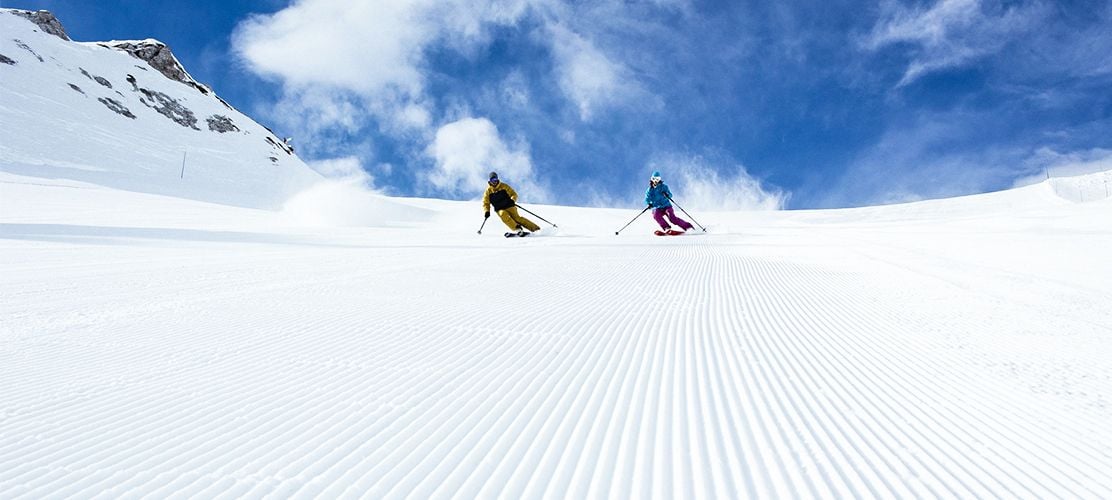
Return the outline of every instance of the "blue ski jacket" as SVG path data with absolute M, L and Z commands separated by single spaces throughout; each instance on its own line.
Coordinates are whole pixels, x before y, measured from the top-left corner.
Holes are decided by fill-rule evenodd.
M 658 186 L 650 186 L 647 190 L 645 196 L 645 203 L 655 208 L 666 208 L 671 206 L 670 199 L 672 195 L 668 187 L 665 183 L 661 182 Z

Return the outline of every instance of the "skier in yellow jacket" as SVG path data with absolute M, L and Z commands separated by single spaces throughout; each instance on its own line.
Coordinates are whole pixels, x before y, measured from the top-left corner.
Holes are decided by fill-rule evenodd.
M 489 176 L 488 185 L 483 198 L 484 217 L 489 219 L 491 207 L 495 209 L 506 226 L 515 231 L 517 236 L 524 236 L 529 234 L 526 230 L 533 232 L 538 231 L 540 227 L 528 219 L 520 215 L 516 206 L 517 194 L 513 188 L 500 181 L 496 172 L 491 172 Z M 507 233 L 506 236 L 513 236 L 513 233 Z

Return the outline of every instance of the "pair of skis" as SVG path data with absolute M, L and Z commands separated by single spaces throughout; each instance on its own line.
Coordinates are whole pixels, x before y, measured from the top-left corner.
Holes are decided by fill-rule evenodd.
M 654 231 L 654 234 L 658 236 L 675 236 L 687 234 L 683 231 L 673 230 L 671 229 L 667 231 L 659 230 Z M 532 233 L 526 232 L 507 232 L 503 234 L 506 238 L 517 237 L 523 237 L 527 236 Z

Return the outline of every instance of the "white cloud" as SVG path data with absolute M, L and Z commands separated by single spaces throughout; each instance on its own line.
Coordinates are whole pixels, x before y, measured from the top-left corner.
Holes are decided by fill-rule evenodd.
M 400 99 L 383 98 L 373 99 L 316 86 L 302 88 L 287 88 L 277 102 L 257 105 L 254 110 L 257 115 L 263 117 L 284 135 L 292 135 L 299 154 L 305 157 L 364 155 L 373 151 L 378 135 L 367 130 L 383 131 L 394 137 L 405 137 L 421 142 L 431 136 L 432 113 L 423 101 L 406 102 Z
M 325 109 L 308 119 L 299 120 L 306 127 L 343 127 L 353 120 L 363 125 L 372 117 L 379 118 L 387 132 L 401 134 L 429 128 L 434 122 L 429 106 L 426 86 L 429 70 L 425 55 L 430 46 L 444 45 L 466 53 L 488 42 L 489 26 L 516 24 L 535 0 L 488 0 L 484 2 L 461 0 L 297 0 L 290 6 L 273 14 L 252 16 L 240 24 L 233 35 L 234 50 L 252 72 L 278 80 L 286 91 L 282 103 L 297 110 Z M 338 113 L 327 111 L 354 103 L 360 108 L 353 113 Z
M 614 62 L 584 37 L 560 25 L 549 26 L 548 33 L 552 40 L 552 47 L 559 73 L 559 84 L 564 93 L 578 106 L 580 118 L 586 121 L 591 119 L 592 115 L 596 110 L 622 98 L 626 93 L 622 91 L 627 85 L 622 74 L 626 71 L 621 64 Z
M 944 43 L 954 32 L 975 24 L 976 18 L 980 17 L 980 0 L 940 0 L 928 9 L 909 9 L 893 4 L 889 4 L 894 9 L 889 14 L 889 19 L 883 20 L 874 29 L 873 35 L 870 41 L 873 47 L 897 41 L 917 41 L 925 44 L 938 45 Z
M 429 48 L 442 45 L 467 55 L 490 42 L 490 27 L 516 25 L 533 11 L 540 23 L 537 40 L 550 46 L 555 60 L 556 78 L 563 92 L 577 106 L 580 116 L 586 121 L 601 108 L 626 99 L 637 86 L 629 71 L 590 39 L 590 35 L 568 28 L 601 29 L 594 21 L 578 22 L 576 10 L 557 0 L 353 0 L 299 0 L 275 14 L 254 16 L 241 23 L 232 38 L 235 51 L 253 72 L 279 80 L 293 97 L 310 87 L 318 94 L 325 91 L 354 93 L 388 110 L 379 117 L 406 119 L 415 126 L 429 126 L 434 120 L 405 113 L 395 117 L 394 110 L 406 110 L 412 103 L 426 100 L 429 67 L 425 55 Z M 687 3 L 659 0 L 657 8 L 676 8 Z M 630 10 L 619 8 L 610 15 L 631 15 Z M 515 99 L 525 97 L 515 90 Z M 394 104 L 382 105 L 384 99 Z
M 543 4 L 545 0 L 439 0 L 434 2 L 425 18 L 437 24 L 443 40 L 460 52 L 467 53 L 488 42 L 489 33 L 487 28 L 492 25 L 514 25 L 525 16 L 531 6 Z
M 660 170 L 678 205 L 688 210 L 738 211 L 743 210 L 782 210 L 791 196 L 775 188 L 767 188 L 757 179 L 751 176 L 743 165 L 724 166 L 698 156 L 688 157 L 670 155 L 652 162 L 646 172 L 646 180 L 651 171 Z
M 1018 36 L 1026 32 L 1046 14 L 1046 8 L 1038 3 L 1022 6 L 986 9 L 981 0 L 940 0 L 929 8 L 908 8 L 888 3 L 888 11 L 874 27 L 871 33 L 862 43 L 863 48 L 874 51 L 896 44 L 907 43 L 917 48 L 898 86 L 904 86 L 931 72 L 948 68 L 962 66 L 980 58 L 996 53 Z
M 507 145 L 500 136 L 498 129 L 490 120 L 483 118 L 464 118 L 441 127 L 435 134 L 435 139 L 428 149 L 427 154 L 435 159 L 436 166 L 425 178 L 434 186 L 445 192 L 456 194 L 479 194 L 484 192 L 489 171 L 498 171 L 500 178 L 516 189 L 523 200 L 544 201 L 548 198 L 547 193 L 536 182 L 527 144 Z
M 424 45 L 437 36 L 436 24 L 423 19 L 423 14 L 434 2 L 426 0 L 353 1 L 323 0 L 301 0 L 275 14 L 250 17 L 237 28 L 233 41 L 236 49 L 252 70 L 260 74 L 278 77 L 286 84 L 296 87 L 321 85 L 363 93 L 376 93 L 386 88 L 397 88 L 410 95 L 418 95 L 422 90 L 424 82 L 419 69 Z
M 425 51 L 434 44 L 444 44 L 464 53 L 489 42 L 489 27 L 515 24 L 525 16 L 530 6 L 543 4 L 545 0 L 297 0 L 288 7 L 273 14 L 252 16 L 238 26 L 233 36 L 233 48 L 253 72 L 276 78 L 291 87 L 324 86 L 373 97 L 387 90 L 405 97 L 420 98 L 426 84 L 426 69 Z

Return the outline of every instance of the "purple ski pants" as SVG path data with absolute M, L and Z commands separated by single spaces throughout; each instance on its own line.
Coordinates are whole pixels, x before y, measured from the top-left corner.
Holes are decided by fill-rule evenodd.
M 653 209 L 653 216 L 657 223 L 665 230 L 671 229 L 665 218 L 672 223 L 686 230 L 690 230 L 693 226 L 686 221 L 676 216 L 672 206 Z

